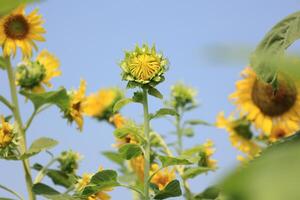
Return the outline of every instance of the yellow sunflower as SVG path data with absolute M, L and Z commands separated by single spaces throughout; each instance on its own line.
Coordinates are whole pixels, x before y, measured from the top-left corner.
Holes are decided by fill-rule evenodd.
M 79 130 L 81 131 L 83 127 L 83 109 L 82 104 L 84 103 L 86 96 L 85 98 L 86 85 L 86 81 L 82 80 L 81 79 L 79 89 L 71 92 L 70 95 L 70 102 L 68 111 L 65 114 L 69 121 L 71 122 L 75 121 L 77 125 Z
M 204 149 L 203 153 L 204 153 L 201 160 L 200 160 L 199 164 L 202 166 L 208 167 L 214 169 L 212 168 L 216 168 L 217 164 L 217 161 L 213 159 L 211 159 L 212 155 L 215 153 L 216 149 L 214 148 L 214 144 L 212 140 L 207 140 L 204 144 Z
M 267 135 L 271 134 L 272 129 L 277 126 L 284 127 L 287 132 L 292 133 L 299 130 L 300 114 L 300 88 L 298 84 L 286 75 L 279 73 L 277 78 L 278 82 L 278 86 L 275 91 L 271 85 L 258 79 L 256 73 L 251 68 L 247 68 L 241 73 L 244 79 L 237 82 L 236 86 L 237 90 L 230 97 L 234 102 L 243 115 L 246 115 L 247 119 L 254 123 L 255 127 L 262 130 Z
M 0 119 L 1 119 L 0 134 L 0 149 L 7 147 L 13 140 L 14 136 L 13 130 L 13 126 L 10 124 L 6 122 L 5 121 L 3 116 L 1 116 Z
M 45 41 L 45 38 L 41 35 L 46 32 L 42 25 L 44 22 L 39 14 L 37 8 L 29 14 L 25 16 L 25 6 L 21 6 L 16 9 L 8 15 L 0 18 L 0 45 L 2 45 L 3 51 L 4 56 L 16 55 L 17 46 L 22 50 L 23 57 L 32 57 L 32 47 L 37 50 L 37 45 L 36 47 L 35 41 Z
M 164 168 L 156 173 L 151 180 L 151 184 L 152 183 L 158 186 L 160 191 L 161 190 L 164 189 L 165 186 L 169 183 L 174 180 L 176 176 L 175 172 L 175 168 L 174 167 L 171 171 L 169 168 Z M 160 168 L 158 164 L 152 164 L 151 167 L 151 173 L 153 173 L 159 169 Z
M 60 63 L 58 59 L 52 54 L 46 50 L 42 50 L 34 62 L 26 61 L 25 61 L 18 66 L 16 70 L 16 79 L 17 85 L 19 85 L 22 89 L 29 90 L 35 93 L 41 93 L 45 92 L 45 90 L 44 86 L 51 87 L 52 87 L 52 85 L 49 81 L 53 78 L 61 75 L 61 71 L 59 69 Z
M 86 98 L 86 100 L 84 106 L 84 113 L 89 116 L 94 117 L 100 120 L 104 119 L 108 120 L 113 114 L 113 107 L 117 101 L 118 101 L 124 97 L 123 93 L 120 89 L 116 88 L 110 88 L 106 89 L 103 89 L 99 90 L 97 94 L 92 94 Z
M 251 158 L 252 158 L 259 154 L 260 150 L 261 150 L 259 146 L 251 140 L 252 138 L 252 133 L 250 132 L 250 128 L 246 121 L 242 119 L 240 119 L 236 120 L 233 115 L 230 115 L 227 120 L 224 116 L 224 112 L 222 112 L 218 114 L 216 122 L 216 126 L 220 128 L 224 128 L 229 134 L 230 140 L 233 146 L 235 147 L 246 154 Z

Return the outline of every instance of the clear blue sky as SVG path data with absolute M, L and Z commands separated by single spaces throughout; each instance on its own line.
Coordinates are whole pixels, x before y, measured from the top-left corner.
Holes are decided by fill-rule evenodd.
M 239 77 L 239 73 L 248 62 L 247 56 L 239 55 L 251 51 L 269 29 L 278 21 L 290 13 L 297 11 L 300 1 L 296 0 L 285 1 L 281 0 L 260 0 L 242 1 L 238 0 L 218 1 L 209 1 L 191 0 L 187 1 L 165 0 L 144 1 L 140 0 L 112 0 L 108 1 L 98 0 L 49 0 L 37 5 L 46 20 L 45 26 L 47 30 L 47 42 L 40 44 L 40 49 L 46 48 L 57 55 L 61 60 L 63 76 L 55 79 L 53 83 L 57 87 L 63 85 L 67 88 L 78 87 L 80 78 L 86 79 L 88 83 L 88 93 L 93 92 L 103 87 L 112 86 L 118 86 L 125 87 L 125 83 L 120 80 L 120 70 L 116 63 L 123 57 L 123 50 L 133 48 L 135 44 L 148 43 L 155 43 L 158 49 L 164 52 L 171 62 L 170 70 L 166 73 L 166 81 L 158 87 L 164 94 L 168 94 L 170 86 L 178 80 L 182 80 L 186 83 L 193 86 L 199 90 L 199 99 L 202 106 L 189 117 L 198 118 L 213 122 L 218 111 L 225 110 L 227 114 L 234 109 L 227 99 L 228 94 L 234 91 L 234 83 Z M 107 168 L 116 168 L 113 164 L 100 155 L 101 151 L 114 149 L 110 146 L 114 141 L 111 127 L 103 123 L 98 123 L 94 120 L 86 119 L 83 133 L 77 132 L 74 126 L 68 126 L 65 120 L 60 118 L 61 114 L 57 109 L 52 108 L 37 118 L 28 132 L 29 143 L 34 139 L 43 136 L 52 137 L 60 141 L 59 146 L 52 151 L 56 153 L 70 149 L 81 152 L 86 158 L 81 162 L 80 172 L 95 172 L 100 164 Z M 224 173 L 234 167 L 237 153 L 231 146 L 225 131 L 213 128 L 199 127 L 195 138 L 185 140 L 185 147 L 204 142 L 208 137 L 216 142 L 217 151 L 214 158 L 218 160 L 220 169 L 216 173 L 200 176 L 191 181 L 193 191 L 198 192 L 221 178 Z M 0 182 L 22 193 L 26 193 L 24 180 L 20 163 L 0 161 Z M 135 119 L 141 123 L 141 108 L 135 105 L 130 106 L 124 109 L 124 115 Z M 164 135 L 172 128 L 170 123 L 165 120 L 153 123 L 153 128 Z M 112 194 L 113 199 L 131 199 L 131 193 L 123 189 L 116 189 Z M 8 87 L 5 73 L 0 70 L 0 93 L 8 96 Z M 32 108 L 22 100 L 22 106 L 23 118 L 27 118 Z M 152 98 L 150 108 L 154 112 L 162 103 Z M 45 163 L 48 155 L 44 154 L 33 159 L 31 163 L 38 161 Z M 8 110 L 0 105 L 0 114 L 8 114 Z M 228 58 L 237 55 L 237 61 Z M 9 196 L 0 190 L 0 196 Z M 215 49 L 220 46 L 227 48 Z

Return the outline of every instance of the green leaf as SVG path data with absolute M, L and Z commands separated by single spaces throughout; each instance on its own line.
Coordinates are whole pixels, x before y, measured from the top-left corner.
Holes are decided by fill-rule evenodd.
M 274 79 L 275 74 L 276 76 L 277 67 L 274 67 L 273 62 L 274 58 L 283 57 L 284 55 L 284 51 L 293 43 L 300 38 L 300 11 L 292 14 L 288 16 L 275 25 L 266 35 L 263 39 L 259 44 L 253 54 L 251 61 L 251 65 L 261 79 L 267 82 L 269 82 Z
M 121 153 L 110 151 L 106 151 L 102 152 L 102 154 L 103 155 L 110 160 L 117 164 L 122 165 L 124 164 L 124 160 L 120 154 Z
M 198 194 L 194 197 L 195 199 L 196 200 L 217 200 L 218 196 L 219 198 L 220 193 L 220 189 L 218 187 L 212 186 L 210 187 L 209 187 L 202 192 L 203 193 Z
M 124 98 L 126 99 L 122 99 L 118 101 L 117 101 L 113 108 L 113 111 L 114 113 L 119 111 L 120 110 L 126 105 L 130 103 L 135 102 L 130 98 Z
M 206 173 L 212 170 L 212 168 L 206 167 L 192 167 L 194 168 L 190 168 L 186 169 L 182 175 L 182 178 L 186 179 L 190 179 L 195 178 L 195 177 L 204 173 Z
M 211 125 L 211 124 L 203 120 L 188 120 L 184 123 L 186 124 L 193 125 L 207 125 L 207 126 Z
M 150 119 L 153 119 L 163 117 L 167 115 L 176 116 L 178 116 L 178 113 L 173 109 L 166 108 L 162 108 L 155 113 L 156 114 L 151 114 L 150 117 Z
M 0 17 L 5 15 L 7 14 L 19 6 L 19 5 L 23 4 L 27 3 L 26 4 L 35 2 L 39 2 L 39 0 L 0 0 Z
M 50 138 L 43 137 L 34 141 L 31 145 L 27 152 L 21 156 L 21 159 L 24 159 L 32 156 L 35 155 L 44 150 L 50 149 L 54 147 L 58 144 L 58 141 L 55 140 Z
M 150 87 L 148 90 L 148 94 L 157 98 L 162 99 L 163 99 L 163 96 L 160 91 L 153 87 Z
M 92 176 L 91 180 L 89 185 L 85 187 L 82 193 L 82 195 L 87 196 L 89 196 L 96 193 L 108 188 L 119 186 L 120 186 L 120 184 L 117 180 L 117 172 L 116 172 L 112 170 L 104 170 L 102 171 L 101 171 Z
M 295 199 L 300 199 L 300 194 L 299 185 L 300 175 L 299 171 L 300 167 L 300 131 L 296 135 L 287 138 L 272 145 L 262 152 L 261 155 L 250 162 L 245 166 L 236 169 L 219 184 L 226 196 L 233 199 L 233 198 L 241 200 L 256 200 L 260 199 L 267 200 L 280 200 L 284 199 L 289 200 Z
M 20 91 L 20 95 L 21 94 L 31 100 L 34 105 L 35 109 L 37 109 L 46 104 L 51 104 L 55 105 L 61 109 L 62 110 L 67 110 L 69 106 L 70 97 L 69 97 L 65 88 L 62 88 L 56 91 L 47 92 L 38 94 L 29 92 L 24 90 Z
M 160 191 L 155 194 L 154 199 L 165 199 L 173 197 L 177 197 L 182 195 L 182 192 L 180 186 L 180 182 L 178 180 L 174 180 L 170 182 L 164 189 Z
M 4 57 L 0 56 L 0 69 L 1 69 L 5 70 L 7 66 L 7 62 Z
M 165 156 L 158 156 L 160 161 L 161 161 L 163 167 L 166 167 L 176 165 L 189 165 L 193 163 L 191 162 L 186 159 L 182 159 L 173 157 Z
M 192 156 L 199 153 L 201 151 L 203 151 L 203 145 L 197 145 L 195 146 L 190 148 L 183 151 L 182 154 L 182 155 L 187 156 Z
M 119 152 L 124 159 L 129 160 L 138 156 L 142 154 L 142 150 L 140 146 L 136 144 L 125 144 L 120 147 L 122 148 L 119 148 Z
M 55 185 L 59 185 L 65 187 L 65 188 L 69 188 L 73 185 L 75 184 L 76 180 L 74 176 L 66 173 L 62 171 L 56 170 L 54 170 L 50 169 L 49 171 L 48 169 L 46 175 L 52 180 Z
M 40 195 L 53 195 L 60 194 L 59 192 L 47 185 L 42 183 L 36 183 L 38 184 L 34 184 L 32 189 L 35 194 Z

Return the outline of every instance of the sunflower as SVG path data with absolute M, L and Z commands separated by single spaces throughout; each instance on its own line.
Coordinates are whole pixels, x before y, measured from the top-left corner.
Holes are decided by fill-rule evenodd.
M 144 44 L 142 47 L 136 46 L 135 50 L 129 52 L 125 52 L 125 57 L 123 61 L 122 61 L 120 65 L 123 71 L 122 76 L 123 80 L 127 80 L 127 81 L 143 85 L 144 84 L 156 85 L 164 80 L 164 76 L 163 75 L 167 68 L 168 63 L 167 59 L 162 56 L 162 54 L 157 53 L 155 47 L 150 48 L 148 45 Z
M 197 94 L 197 91 L 193 88 L 190 87 L 186 85 L 181 82 L 179 82 L 177 83 L 171 87 L 171 98 L 169 102 L 166 103 L 175 108 L 179 108 L 180 107 L 185 108 L 188 106 L 196 106 L 197 102 L 195 98 Z
M 118 88 L 110 88 L 106 89 L 103 89 L 99 90 L 96 94 L 92 94 L 86 98 L 86 100 L 83 107 L 84 113 L 89 116 L 94 117 L 100 120 L 104 119 L 107 120 L 113 115 L 113 107 L 117 101 L 118 101 L 124 97 L 124 95 L 122 91 Z
M 255 143 L 254 143 L 252 139 L 253 135 L 251 131 L 250 130 L 250 125 L 248 121 L 243 118 L 241 119 L 235 119 L 233 115 L 230 115 L 227 120 L 224 116 L 224 112 L 222 112 L 218 114 L 216 122 L 216 126 L 220 128 L 224 128 L 229 134 L 230 140 L 233 146 L 237 148 L 239 150 L 245 153 L 248 157 L 252 158 L 259 154 L 260 150 L 261 150 L 259 146 Z
M 51 87 L 52 87 L 52 85 L 49 81 L 53 78 L 61 75 L 61 71 L 59 69 L 60 63 L 58 59 L 52 54 L 47 51 L 48 50 L 42 50 L 38 56 L 37 55 L 36 61 L 30 62 L 32 61 L 24 61 L 19 65 L 18 66 L 16 72 L 16 79 L 17 85 L 19 85 L 22 89 L 29 90 L 35 93 L 41 93 L 45 92 L 45 90 L 44 86 Z
M 168 185 L 171 181 L 175 179 L 176 174 L 175 173 L 175 169 L 174 167 L 171 171 L 169 168 L 165 168 L 159 171 L 152 177 L 151 182 L 152 183 L 158 186 L 159 190 L 160 190 L 164 189 L 166 185 Z M 151 173 L 153 173 L 160 169 L 159 165 L 154 163 L 154 164 L 151 165 Z
M 253 122 L 256 128 L 261 130 L 267 135 L 271 134 L 272 129 L 277 126 L 284 127 L 289 133 L 293 133 L 299 129 L 300 115 L 300 88 L 296 82 L 283 73 L 278 73 L 277 80 L 278 84 L 275 90 L 272 85 L 264 82 L 262 80 L 258 79 L 256 73 L 250 68 L 246 68 L 242 73 L 244 80 L 238 81 L 236 85 L 237 91 L 230 96 L 242 114 L 246 116 L 249 121 Z
M 45 41 L 45 38 L 41 35 L 46 32 L 42 25 L 44 23 L 41 16 L 38 14 L 38 10 L 36 9 L 29 14 L 25 16 L 25 6 L 21 6 L 16 9 L 8 15 L 0 18 L 0 43 L 3 49 L 3 55 L 8 56 L 13 55 L 14 57 L 18 46 L 21 50 L 24 57 L 32 57 L 32 47 L 37 50 L 37 47 L 34 41 Z
M 214 144 L 212 140 L 208 140 L 203 144 L 203 148 L 204 147 L 202 152 L 200 152 L 200 159 L 198 163 L 199 166 L 208 167 L 213 169 L 216 168 L 217 162 L 216 160 L 211 159 L 212 156 L 215 152 Z
M 3 157 L 16 156 L 18 152 L 17 150 L 18 142 L 17 133 L 14 127 L 10 123 L 6 122 L 3 116 L 0 116 L 0 123 L 1 121 L 0 128 L 0 158 Z
M 68 121 L 72 123 L 74 121 L 75 121 L 77 125 L 79 130 L 82 131 L 83 123 L 83 106 L 86 96 L 85 98 L 86 85 L 86 81 L 82 80 L 81 79 L 79 89 L 77 90 L 72 91 L 69 93 L 70 101 L 68 110 L 65 111 L 65 116 L 68 120 Z

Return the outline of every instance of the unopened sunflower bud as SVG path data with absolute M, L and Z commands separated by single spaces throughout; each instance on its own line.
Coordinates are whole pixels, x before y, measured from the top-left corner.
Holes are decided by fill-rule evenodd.
M 69 174 L 75 174 L 77 169 L 78 169 L 78 163 L 81 159 L 81 155 L 78 153 L 71 150 L 70 151 L 66 151 L 62 152 L 59 158 L 58 159 L 59 164 L 60 162 L 60 167 L 61 171 L 65 172 Z
M 9 123 L 5 121 L 3 116 L 1 117 L 0 134 L 0 157 L 5 157 L 3 158 L 10 156 L 14 156 L 16 155 L 17 141 L 17 133 L 13 126 Z
M 178 83 L 177 83 L 171 87 L 171 98 L 170 102 L 168 102 L 171 106 L 175 108 L 180 108 L 178 107 L 184 108 L 188 106 L 194 106 L 197 104 L 196 99 L 197 91 L 194 89 L 180 82 Z

